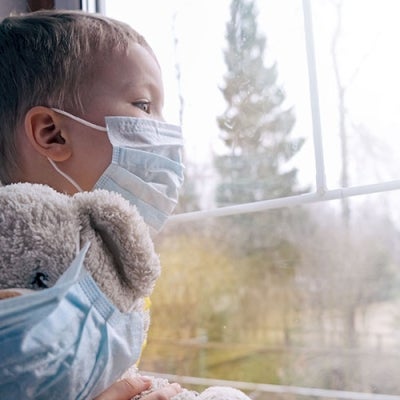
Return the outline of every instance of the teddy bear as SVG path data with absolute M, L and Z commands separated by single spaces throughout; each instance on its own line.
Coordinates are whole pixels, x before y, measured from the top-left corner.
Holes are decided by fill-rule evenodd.
M 0 187 L 0 299 L 21 295 L 30 290 L 44 290 L 53 286 L 72 262 L 78 249 L 90 241 L 90 246 L 85 257 L 84 265 L 100 289 L 121 312 L 143 311 L 146 297 L 150 296 L 161 270 L 159 259 L 155 251 L 148 227 L 139 214 L 136 208 L 118 194 L 103 190 L 78 193 L 73 196 L 62 194 L 45 185 L 25 183 L 18 183 Z M 200 394 L 184 389 L 173 400 L 250 400 L 245 394 L 238 390 L 226 387 L 209 387 Z M 165 379 L 153 378 L 151 390 L 134 397 L 138 400 L 147 393 L 162 387 L 168 383 Z M 145 337 L 149 327 L 150 319 L 147 311 L 143 331 Z M 140 373 L 134 364 L 125 374 L 131 376 Z

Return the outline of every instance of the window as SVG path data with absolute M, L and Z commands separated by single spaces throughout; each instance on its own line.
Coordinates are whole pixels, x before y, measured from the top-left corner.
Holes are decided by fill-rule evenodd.
M 179 209 L 156 242 L 165 269 L 153 297 L 153 323 L 141 367 L 154 372 L 187 376 L 186 383 L 209 385 L 216 381 L 200 378 L 231 380 L 258 399 L 271 398 L 271 392 L 322 397 L 365 399 L 371 394 L 400 395 L 399 373 L 400 321 L 399 222 L 398 204 L 400 183 L 397 158 L 400 151 L 397 90 L 400 58 L 395 56 L 400 28 L 396 20 L 399 9 L 397 0 L 314 0 L 290 0 L 150 1 L 146 2 L 107 0 L 104 9 L 109 16 L 126 21 L 146 37 L 160 60 L 166 91 L 165 119 L 182 124 L 186 143 L 186 183 Z

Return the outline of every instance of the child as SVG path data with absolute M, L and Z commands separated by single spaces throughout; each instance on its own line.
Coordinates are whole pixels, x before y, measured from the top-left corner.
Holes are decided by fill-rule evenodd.
M 39 183 L 50 186 L 59 192 L 72 195 L 78 191 L 91 190 L 95 187 L 110 189 L 120 193 L 136 206 L 150 226 L 159 229 L 176 203 L 177 192 L 182 180 L 182 167 L 179 154 L 181 141 L 179 129 L 162 123 L 163 94 L 160 70 L 154 54 L 144 38 L 125 24 L 95 15 L 73 12 L 42 11 L 26 15 L 6 18 L 0 25 L 0 181 L 5 185 L 21 182 Z M 55 282 L 46 281 L 50 277 L 40 275 L 32 284 L 34 290 L 50 286 Z M 148 118 L 142 122 L 123 118 L 109 121 L 107 134 L 105 116 Z M 164 394 L 169 397 L 180 390 L 172 384 Z M 150 383 L 139 382 L 138 388 L 147 389 Z M 114 386 L 105 396 L 111 396 L 118 392 Z M 133 157 L 136 170 L 130 173 Z M 144 165 L 150 173 L 143 176 Z M 136 144 L 134 149 L 128 148 L 132 141 Z M 13 283 L 3 281 L 3 288 Z M 78 120 L 74 117 L 81 117 L 90 123 Z
M 182 137 L 179 128 L 162 122 L 163 90 L 160 68 L 152 51 L 145 39 L 125 24 L 98 16 L 80 13 L 46 11 L 5 19 L 0 27 L 0 122 L 0 181 L 4 184 L 19 182 L 42 183 L 68 194 L 100 188 L 119 192 L 137 207 L 144 218 L 154 229 L 160 229 L 177 202 L 178 190 L 183 180 L 183 169 L 181 158 Z M 110 115 L 124 117 L 107 119 Z
M 141 227 L 140 217 L 154 230 L 159 230 L 175 207 L 183 177 L 181 155 L 182 139 L 179 127 L 165 123 L 162 116 L 163 96 L 161 72 L 155 56 L 145 39 L 125 24 L 96 15 L 77 12 L 43 11 L 26 15 L 6 18 L 0 25 L 0 180 L 6 187 L 2 188 L 3 208 L 17 205 L 14 210 L 0 219 L 6 228 L 1 239 L 4 254 L 12 253 L 14 257 L 4 261 L 3 272 L 8 279 L 0 282 L 0 289 L 13 288 L 46 289 L 30 295 L 3 300 L 3 312 L 0 316 L 0 343 L 5 354 L 12 362 L 18 355 L 22 369 L 15 361 L 11 369 L 0 365 L 0 389 L 11 395 L 18 393 L 16 386 L 7 376 L 11 370 L 29 378 L 23 393 L 28 398 L 56 398 L 58 384 L 63 389 L 62 398 L 87 398 L 96 395 L 116 378 L 109 356 L 118 353 L 121 360 L 118 370 L 127 369 L 130 349 L 129 338 L 140 338 L 130 347 L 141 348 L 142 317 L 140 312 L 130 313 L 129 303 L 138 294 L 131 290 L 135 270 L 127 270 L 128 257 L 139 261 L 134 266 L 140 269 L 152 260 L 152 252 L 147 252 L 148 234 L 141 228 L 126 236 L 127 242 L 134 241 L 133 253 L 125 254 L 116 244 L 118 237 L 108 228 L 124 225 Z M 41 248 L 60 235 L 65 237 L 64 249 L 59 246 L 44 258 L 42 251 L 24 262 L 14 254 L 27 255 L 26 243 L 40 243 Z M 54 331 L 59 333 L 56 349 L 49 348 L 66 359 L 58 365 L 58 355 L 53 363 L 48 350 L 40 357 L 40 346 Z M 91 375 L 83 366 L 80 374 L 75 371 L 73 387 L 68 394 L 68 365 L 87 365 L 86 356 L 93 359 Z M 146 395 L 141 399 L 171 398 L 180 391 L 180 387 L 169 385 L 167 391 Z M 23 226 L 28 218 L 32 223 L 10 240 L 11 230 Z M 128 203 L 106 208 L 117 202 L 110 192 L 120 194 Z M 21 280 L 25 271 L 36 272 L 32 281 Z M 81 251 L 70 266 L 74 242 Z M 100 189 L 101 202 L 97 204 L 97 192 L 93 192 L 95 207 L 89 191 Z M 85 234 L 92 237 L 90 248 L 81 242 Z M 44 265 L 50 266 L 53 261 L 55 268 L 37 273 Z M 119 225 L 113 215 L 126 215 Z M 85 352 L 80 343 L 87 343 L 91 350 Z M 31 210 L 21 219 L 19 210 Z M 34 382 L 35 375 L 41 378 L 40 386 Z M 115 305 L 124 313 L 122 317 L 115 311 Z M 93 215 L 104 208 L 108 210 L 97 216 Z M 83 261 L 86 253 L 85 265 L 90 273 L 85 272 Z M 46 328 L 39 322 L 43 320 L 48 321 Z M 15 315 L 23 316 L 13 324 Z M 26 350 L 31 358 L 25 363 Z M 112 317 L 105 317 L 106 308 Z M 18 263 L 22 266 L 15 275 Z M 88 297 L 88 290 L 96 294 Z M 109 327 L 117 319 L 119 323 Z

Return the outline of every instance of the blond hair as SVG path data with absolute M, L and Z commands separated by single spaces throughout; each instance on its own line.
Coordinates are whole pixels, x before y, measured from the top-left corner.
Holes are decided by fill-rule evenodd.
M 83 94 L 95 80 L 94 68 L 99 61 L 118 52 L 125 52 L 131 43 L 137 43 L 145 47 L 151 52 L 150 47 L 142 36 L 129 26 L 121 22 L 95 14 L 91 14 L 78 11 L 51 11 L 47 10 L 5 18 L 0 24 L 0 181 L 6 184 L 11 182 L 11 178 L 17 167 L 18 150 L 16 144 L 16 131 L 23 122 L 26 112 L 31 108 L 38 105 L 66 109 L 72 112 L 84 112 Z

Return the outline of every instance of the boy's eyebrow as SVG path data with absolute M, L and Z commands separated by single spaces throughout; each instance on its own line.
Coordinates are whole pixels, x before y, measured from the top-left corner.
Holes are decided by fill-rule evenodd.
M 122 86 L 128 90 L 133 90 L 143 88 L 147 88 L 151 90 L 159 90 L 159 87 L 157 83 L 149 81 L 138 84 L 138 82 L 130 81 L 127 82 L 123 84 L 124 85 Z
M 125 82 L 124 81 L 123 86 L 124 88 L 133 89 L 137 88 L 138 86 L 137 82 L 129 81 Z

